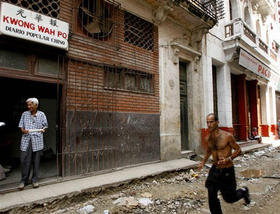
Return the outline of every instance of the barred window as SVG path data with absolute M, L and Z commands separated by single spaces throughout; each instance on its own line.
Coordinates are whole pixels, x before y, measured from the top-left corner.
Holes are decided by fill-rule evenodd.
M 112 34 L 114 21 L 113 14 L 117 12 L 115 10 L 118 5 L 114 1 L 94 0 L 81 0 L 81 3 L 79 4 L 78 11 L 78 18 L 83 30 L 87 35 L 92 37 L 96 39 L 102 40 L 106 39 Z
M 125 12 L 124 17 L 124 41 L 132 44 L 139 47 L 149 50 L 153 50 L 154 46 L 154 40 L 153 36 L 154 32 L 154 26 L 153 24 L 142 19 L 128 12 Z
M 53 1 L 47 0 L 2 0 L 3 2 L 7 2 L 15 5 L 20 6 L 33 11 L 36 12 L 49 16 L 54 18 L 58 18 L 59 17 L 60 5 L 60 0 L 51 0 Z
M 105 87 L 110 88 L 121 88 L 121 85 L 123 85 L 121 75 L 121 70 L 116 68 L 109 67 L 105 67 L 104 69 L 105 73 Z
M 154 89 L 153 88 L 153 75 L 148 73 L 143 72 L 125 68 L 116 68 L 105 66 L 104 69 L 105 72 L 104 83 L 105 88 L 110 89 L 118 89 L 132 91 L 149 93 L 153 93 Z

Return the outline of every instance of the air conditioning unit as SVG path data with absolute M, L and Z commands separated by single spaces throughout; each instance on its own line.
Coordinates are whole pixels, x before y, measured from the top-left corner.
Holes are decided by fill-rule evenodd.
M 109 37 L 112 32 L 113 27 L 112 14 L 112 10 L 109 4 L 103 0 L 82 0 L 79 6 L 78 12 L 78 16 L 81 24 L 83 28 L 87 33 L 89 35 L 97 39 L 103 39 Z

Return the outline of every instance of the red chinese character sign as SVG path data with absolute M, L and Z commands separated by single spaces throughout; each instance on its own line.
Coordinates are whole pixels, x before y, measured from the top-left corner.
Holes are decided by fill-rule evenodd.
M 0 14 L 1 18 L 0 23 L 0 34 L 2 34 L 27 40 L 40 43 L 51 46 L 63 49 L 68 50 L 69 24 L 60 20 L 31 11 L 8 3 L 1 2 L 1 10 Z

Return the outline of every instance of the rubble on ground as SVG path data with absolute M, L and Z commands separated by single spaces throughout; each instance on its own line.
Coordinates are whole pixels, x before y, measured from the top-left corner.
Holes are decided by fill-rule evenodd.
M 64 213 L 104 213 L 108 214 L 121 213 L 155 213 L 178 214 L 188 213 L 192 214 L 209 213 L 207 191 L 204 185 L 211 163 L 209 162 L 200 173 L 197 169 L 183 170 L 167 173 L 152 177 L 137 180 L 121 186 L 104 190 L 98 193 L 94 193 L 83 198 L 79 196 L 72 197 L 80 197 L 79 200 L 72 199 L 70 203 L 67 199 L 47 204 L 41 207 L 34 207 L 32 212 L 49 213 L 59 214 Z M 241 199 L 235 206 L 226 203 L 221 199 L 222 206 L 225 213 L 263 213 L 255 210 L 261 208 L 258 204 L 267 202 L 271 200 L 270 195 L 277 190 L 275 189 L 280 180 L 267 178 L 270 176 L 279 177 L 280 175 L 279 169 L 280 163 L 280 148 L 269 147 L 258 151 L 250 152 L 238 157 L 234 161 L 238 186 L 248 186 L 251 194 L 252 202 L 249 206 L 244 206 Z M 15 213 L 23 213 L 31 211 L 27 209 L 18 209 Z

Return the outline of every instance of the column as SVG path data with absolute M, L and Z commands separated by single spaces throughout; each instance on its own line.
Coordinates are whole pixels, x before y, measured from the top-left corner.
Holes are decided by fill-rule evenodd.
M 202 71 L 201 69 L 202 88 L 202 92 L 201 111 L 201 138 L 202 146 L 205 150 L 207 147 L 207 143 L 205 140 L 205 138 L 209 132 L 206 123 L 206 117 L 209 113 L 213 113 L 214 112 L 213 99 L 213 90 L 212 69 L 212 61 L 211 57 L 208 56 L 206 52 L 204 52 L 201 57 L 201 65 Z
M 275 89 L 271 87 L 270 90 L 270 128 L 272 129 L 270 129 L 273 135 L 276 136 L 277 134 L 277 124 L 276 120 L 277 122 L 276 113 L 276 104 Z
M 262 136 L 267 137 L 269 136 L 269 131 L 270 117 L 270 113 L 269 102 L 270 104 L 269 97 L 269 87 L 266 85 L 261 85 L 260 89 L 261 89 L 260 95 L 261 101 L 261 113 L 262 117 L 261 132 Z
M 179 61 L 178 55 L 176 55 L 173 48 L 168 45 L 168 40 L 160 40 L 159 55 L 159 71 L 160 93 L 160 112 L 161 110 L 160 119 L 160 146 L 161 160 L 170 160 L 178 158 L 181 156 L 181 145 L 180 122 L 180 99 L 179 76 L 179 63 L 175 63 Z M 166 35 L 166 32 L 169 28 L 163 24 L 159 26 L 159 35 Z
M 219 124 L 221 128 L 232 133 L 234 132 L 232 124 L 232 109 L 231 88 L 231 78 L 230 67 L 226 64 L 224 64 L 224 65 L 217 68 L 217 82 L 218 102 L 218 108 Z

